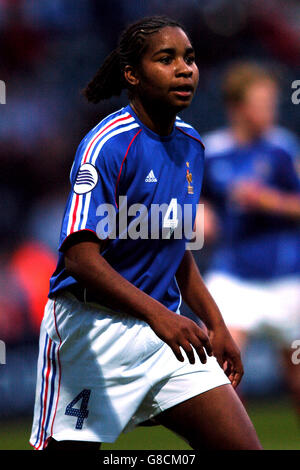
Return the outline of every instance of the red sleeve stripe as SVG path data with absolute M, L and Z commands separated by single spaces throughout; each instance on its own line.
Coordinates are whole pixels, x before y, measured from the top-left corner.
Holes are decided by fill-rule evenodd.
M 184 131 L 180 128 L 177 125 L 177 129 L 180 131 L 184 134 L 200 143 L 202 146 L 204 150 L 205 148 L 205 147 L 202 141 L 199 139 L 191 135 Z
M 96 140 L 110 128 L 114 125 L 119 125 L 118 123 L 122 122 L 122 125 L 126 123 L 121 121 L 126 121 L 131 122 L 131 118 L 133 117 L 129 114 L 123 117 L 119 118 L 119 117 L 114 119 L 107 125 L 99 131 L 96 134 L 90 143 L 84 154 L 82 163 L 86 163 L 89 154 L 92 147 Z
M 92 158 L 91 163 L 94 164 L 102 147 L 110 138 L 139 126 L 138 124 L 134 122 L 134 118 L 129 115 L 125 118 L 115 119 L 112 125 L 105 126 L 106 132 L 98 136 L 97 142 L 93 139 L 94 145 L 90 144 L 85 156 L 84 159 L 87 159 L 92 153 L 96 144 L 97 148 Z M 87 193 L 84 204 L 82 196 L 74 193 L 72 198 L 69 216 L 68 218 L 67 235 L 76 231 L 80 228 L 85 228 L 91 194 Z M 81 218 L 81 214 L 83 214 L 82 222 L 80 222 Z M 121 126 L 119 125 L 121 120 Z

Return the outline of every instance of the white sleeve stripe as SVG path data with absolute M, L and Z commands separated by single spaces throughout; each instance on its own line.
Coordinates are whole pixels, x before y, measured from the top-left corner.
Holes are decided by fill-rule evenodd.
M 89 208 L 91 196 L 91 192 L 89 192 L 86 196 L 85 204 L 83 212 L 83 218 L 81 226 L 81 229 L 86 227 L 88 215 Z
M 75 232 L 78 231 L 80 220 L 81 216 L 80 218 L 82 208 L 83 198 L 84 195 L 79 195 L 79 200 L 77 209 L 76 214 L 76 220 L 75 222 L 73 231 Z
M 77 195 L 74 193 L 73 192 L 72 198 L 70 210 L 69 214 L 67 230 L 67 235 L 69 235 L 71 230 L 72 221 L 73 217 L 72 217 L 75 205 L 76 197 Z
M 181 127 L 193 128 L 192 126 L 180 121 L 178 122 L 176 122 L 176 126 Z
M 132 130 L 133 129 L 139 127 L 139 125 L 140 124 L 136 123 L 131 124 L 131 125 L 117 129 L 109 134 L 104 138 L 102 139 L 93 156 L 92 159 L 91 163 L 95 166 L 96 161 L 99 154 L 104 144 L 112 137 L 121 133 Z
M 117 127 L 125 125 L 130 122 L 131 122 L 135 119 L 128 114 L 130 113 L 126 113 L 122 116 L 118 116 L 107 124 L 107 125 L 101 128 L 96 134 L 92 136 L 88 144 L 86 144 L 86 150 L 83 155 L 81 160 L 81 164 L 88 162 L 90 159 L 91 154 L 92 154 L 95 147 L 104 135 L 105 135 L 111 131 L 111 129 Z M 126 118 L 127 114 L 128 116 L 130 117 Z
M 110 125 L 109 128 L 104 129 L 94 136 L 92 146 L 88 147 L 88 152 L 84 155 L 82 159 L 82 163 L 85 163 L 89 161 L 93 152 L 95 148 L 104 136 L 108 134 L 112 129 L 119 127 L 124 126 L 134 121 L 134 117 L 129 117 L 129 118 L 125 120 L 122 122 L 114 122 L 116 123 Z

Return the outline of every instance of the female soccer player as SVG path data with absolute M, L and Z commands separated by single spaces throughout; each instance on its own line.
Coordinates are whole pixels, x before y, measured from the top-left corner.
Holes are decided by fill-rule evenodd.
M 300 419 L 300 368 L 292 360 L 293 349 L 300 336 L 300 227 L 300 184 L 296 158 L 291 152 L 292 137 L 287 130 L 276 126 L 279 85 L 273 74 L 268 68 L 251 62 L 242 62 L 229 66 L 222 83 L 224 100 L 228 122 L 225 128 L 216 130 L 207 135 L 206 146 L 205 180 L 202 193 L 205 197 L 206 242 L 215 237 L 210 265 L 205 278 L 206 284 L 217 303 L 234 340 L 244 355 L 248 340 L 253 335 L 260 333 L 272 338 L 282 356 L 282 371 L 295 406 L 297 414 Z
M 110 54 L 84 92 L 88 100 L 95 103 L 120 93 L 125 88 L 129 93 L 130 104 L 106 118 L 87 134 L 79 146 L 71 172 L 71 189 L 62 225 L 58 266 L 50 281 L 49 298 L 41 328 L 37 388 L 31 444 L 37 449 L 98 449 L 101 442 L 114 442 L 120 433 L 153 419 L 182 436 L 195 449 L 257 449 L 261 447 L 251 422 L 234 389 L 241 380 L 243 369 L 238 350 L 225 325 L 218 309 L 203 283 L 190 251 L 186 249 L 187 238 L 177 229 L 184 226 L 185 206 L 192 206 L 194 219 L 201 188 L 203 167 L 203 145 L 196 131 L 175 115 L 190 104 L 198 83 L 198 72 L 192 45 L 184 29 L 176 22 L 164 17 L 152 17 L 141 20 L 128 28 L 121 37 L 119 47 Z M 179 314 L 181 295 L 206 326 L 208 335 L 193 321 Z M 160 213 L 159 223 L 153 222 L 157 209 L 164 204 L 165 209 Z

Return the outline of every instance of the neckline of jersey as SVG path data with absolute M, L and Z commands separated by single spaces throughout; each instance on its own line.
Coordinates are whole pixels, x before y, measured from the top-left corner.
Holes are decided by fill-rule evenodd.
M 138 123 L 146 132 L 151 137 L 156 140 L 161 141 L 169 141 L 173 138 L 174 138 L 176 131 L 176 126 L 174 121 L 172 132 L 167 136 L 162 136 L 156 133 L 149 128 L 140 120 L 130 104 L 128 104 L 125 108 L 124 110 L 130 113 L 135 119 Z

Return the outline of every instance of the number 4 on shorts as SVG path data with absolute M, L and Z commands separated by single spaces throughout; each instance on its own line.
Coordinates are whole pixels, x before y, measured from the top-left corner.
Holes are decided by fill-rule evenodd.
M 78 417 L 75 428 L 78 429 L 82 429 L 83 425 L 83 420 L 88 417 L 89 411 L 87 408 L 88 403 L 90 396 L 91 390 L 87 389 L 84 389 L 68 404 L 65 411 L 65 415 L 68 415 Z M 76 408 L 72 407 L 81 399 L 81 403 L 80 408 Z

